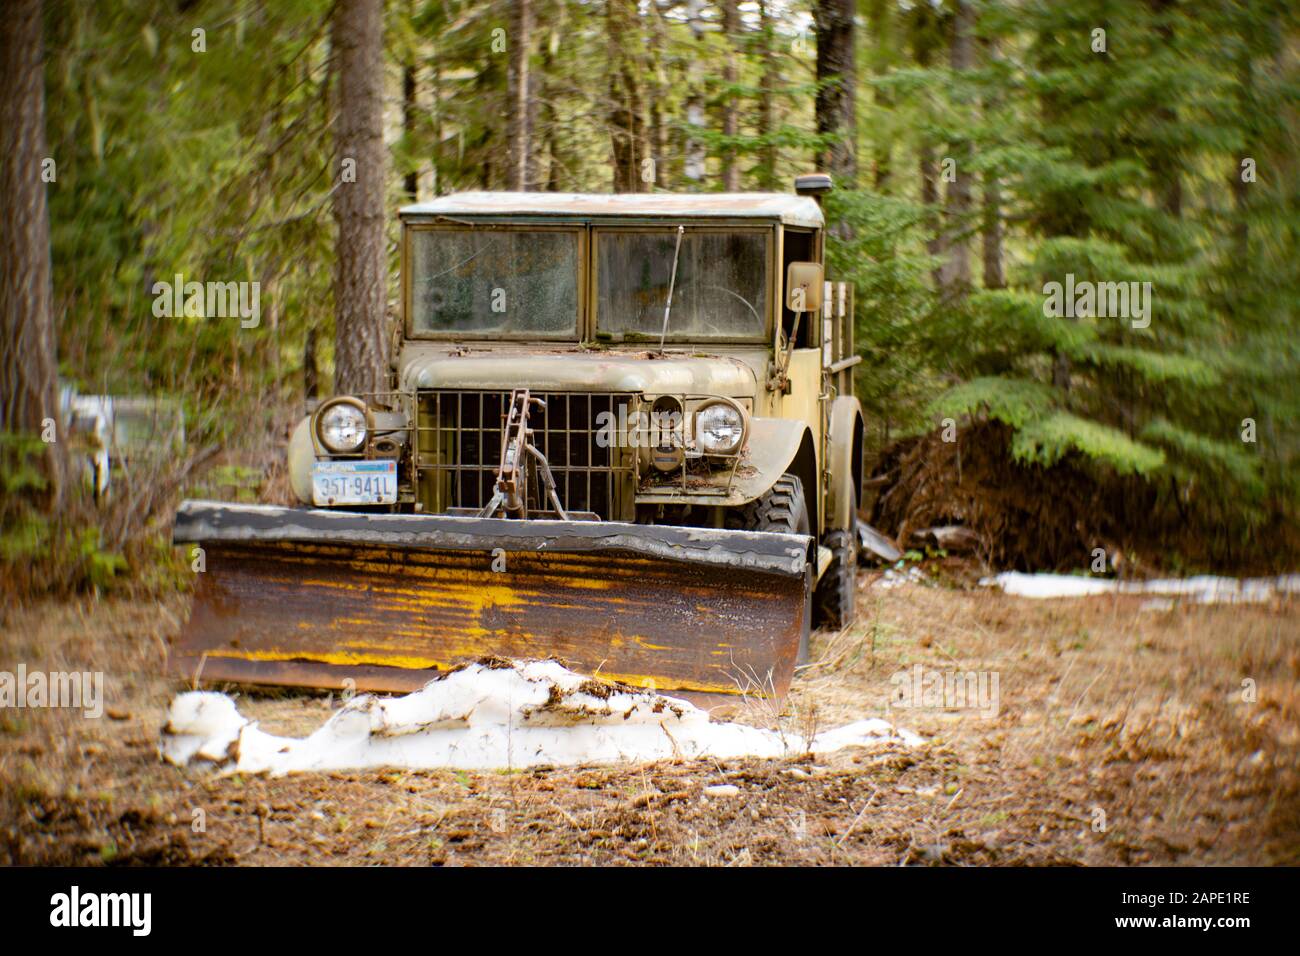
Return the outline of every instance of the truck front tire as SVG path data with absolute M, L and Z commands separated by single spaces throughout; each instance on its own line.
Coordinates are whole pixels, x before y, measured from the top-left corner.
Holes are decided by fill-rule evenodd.
M 808 509 L 801 481 L 796 475 L 785 473 L 762 496 L 727 514 L 726 525 L 728 529 L 808 535 L 812 533 Z M 813 613 L 816 602 L 814 595 L 805 612 L 796 661 L 798 666 L 806 665 L 810 659 L 810 648 L 809 644 Z M 815 572 L 815 567 L 808 570 L 810 578 Z
M 813 597 L 813 626 L 840 630 L 852 623 L 855 609 L 857 556 L 853 535 L 851 531 L 835 530 L 828 533 L 822 543 L 832 551 L 832 561 L 816 587 Z M 727 527 L 731 529 L 801 534 L 810 534 L 810 522 L 802 484 L 797 476 L 787 473 L 777 480 L 764 495 L 728 515 Z
M 810 535 L 810 521 L 802 484 L 797 476 L 787 473 L 777 480 L 768 491 L 758 498 L 728 514 L 726 524 L 729 529 Z

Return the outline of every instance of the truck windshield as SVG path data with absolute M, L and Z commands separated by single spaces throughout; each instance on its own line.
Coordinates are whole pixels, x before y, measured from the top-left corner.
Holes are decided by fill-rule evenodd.
M 557 336 L 576 335 L 578 312 L 578 241 L 577 232 L 480 228 L 471 230 L 413 229 L 409 232 L 408 260 L 413 330 L 417 333 L 507 333 Z
M 763 337 L 766 327 L 767 258 L 768 236 L 765 232 L 687 231 L 682 236 L 667 339 L 743 339 Z M 676 229 L 651 232 L 602 231 L 597 234 L 598 301 L 596 322 L 601 333 L 617 338 L 659 338 L 673 266 Z

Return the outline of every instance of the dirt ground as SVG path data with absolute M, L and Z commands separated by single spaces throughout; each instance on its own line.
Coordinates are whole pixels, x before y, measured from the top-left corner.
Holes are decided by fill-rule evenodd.
M 97 720 L 69 710 L 0 708 L 0 864 L 438 864 L 942 864 L 975 865 L 1300 864 L 1300 607 L 1293 601 L 1264 606 L 1152 606 L 1138 596 L 1033 602 L 986 589 L 911 583 L 888 588 L 876 573 L 860 574 L 860 620 L 845 633 L 815 635 L 813 665 L 800 675 L 780 718 L 762 705 L 747 708 L 740 719 L 806 731 L 880 715 L 927 738 L 919 749 L 892 744 L 813 758 L 686 762 L 487 773 L 386 771 L 305 775 L 281 779 L 218 776 L 162 764 L 156 748 L 167 702 L 180 686 L 156 676 L 187 608 L 184 602 L 83 601 L 0 611 L 0 670 L 103 670 L 106 713 Z M 999 680 L 995 708 L 890 707 L 903 673 L 910 679 L 920 675 L 975 672 Z M 340 703 L 325 694 L 241 694 L 238 706 L 272 732 L 306 734 Z M 724 782 L 740 788 L 736 796 L 708 797 L 703 788 Z

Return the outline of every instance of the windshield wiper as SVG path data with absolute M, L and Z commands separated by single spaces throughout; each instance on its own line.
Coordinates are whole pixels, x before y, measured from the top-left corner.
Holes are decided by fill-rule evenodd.
M 684 232 L 684 227 L 679 224 L 678 229 L 671 275 L 663 322 L 659 352 L 663 354 L 669 324 L 669 320 L 681 242 Z

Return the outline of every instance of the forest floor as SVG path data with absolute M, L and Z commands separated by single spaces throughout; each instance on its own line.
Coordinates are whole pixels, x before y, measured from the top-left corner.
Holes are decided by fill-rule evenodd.
M 895 744 L 785 760 L 711 760 L 501 772 L 393 770 L 299 775 L 287 778 L 227 777 L 163 764 L 157 753 L 160 726 L 177 682 L 159 677 L 167 646 L 187 611 L 185 601 L 88 600 L 0 611 L 0 669 L 104 671 L 105 716 L 95 720 L 71 710 L 0 708 L 0 863 L 39 864 L 939 864 L 1300 864 L 1300 608 L 1294 600 L 1254 606 L 1154 606 L 1138 596 L 1036 601 L 946 581 L 887 586 L 877 573 L 861 573 L 859 621 L 844 633 L 814 635 L 814 664 L 797 678 L 782 720 L 800 733 L 880 715 L 927 738 L 918 749 Z M 897 679 L 972 671 L 998 677 L 996 705 L 977 710 L 890 707 Z M 238 707 L 273 733 L 305 735 L 325 720 L 340 700 L 325 694 L 243 692 Z M 735 796 L 710 797 L 703 789 L 723 782 L 739 788 Z M 738 718 L 769 725 L 775 716 L 759 707 Z

